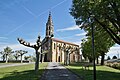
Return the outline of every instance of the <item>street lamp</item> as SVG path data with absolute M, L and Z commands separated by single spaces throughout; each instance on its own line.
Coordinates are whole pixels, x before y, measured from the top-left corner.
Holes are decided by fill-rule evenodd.
M 90 19 L 92 31 L 92 47 L 93 59 L 93 70 L 94 76 L 94 80 L 96 80 L 96 71 L 95 58 L 95 52 L 94 39 L 94 32 L 93 21 L 93 17 L 95 16 L 91 15 Z
M 95 75 L 93 76 L 94 80 L 96 80 L 96 65 L 95 65 L 94 27 L 93 27 L 93 17 L 95 17 L 92 15 L 90 16 L 91 30 L 92 30 L 92 54 L 93 54 L 93 74 Z M 83 21 L 82 20 L 76 20 L 76 25 L 80 26 L 79 28 L 83 27 L 84 26 L 84 27 L 88 25 L 88 23 L 83 23 Z M 82 25 L 81 24 L 82 24 Z M 80 25 L 81 25 L 81 26 Z

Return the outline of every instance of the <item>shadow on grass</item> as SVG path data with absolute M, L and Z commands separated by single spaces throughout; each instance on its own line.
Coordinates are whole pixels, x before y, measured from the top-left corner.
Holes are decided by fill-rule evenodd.
M 87 69 L 87 70 L 83 69 L 82 66 L 83 64 L 77 64 L 75 63 L 75 64 L 71 64 L 70 66 L 72 67 L 68 69 L 79 76 L 78 76 L 81 77 L 83 80 L 93 80 L 93 76 L 94 74 L 93 74 L 93 70 L 92 69 L 93 68 L 92 65 L 90 66 L 90 70 Z M 118 70 L 117 71 L 114 71 L 115 69 L 114 69 L 112 71 L 110 69 L 112 69 L 112 68 L 109 68 L 107 70 L 96 70 L 96 77 L 98 78 L 96 80 L 120 80 L 120 71 Z M 102 66 L 101 66 L 102 67 Z M 72 68 L 73 67 L 73 68 Z M 76 67 L 76 68 L 75 67 Z
M 8 72 L 7 75 L 6 75 L 2 78 L 0 80 L 39 80 L 42 74 L 43 70 L 44 69 L 40 69 L 37 74 L 34 70 L 30 70 L 19 72 L 16 70 L 15 70 L 12 72 Z
M 97 70 L 97 73 L 96 71 L 97 74 L 96 73 L 97 78 L 96 80 L 120 80 L 120 73 L 115 72 L 103 71 Z M 84 80 L 93 80 L 93 71 L 91 70 L 75 69 L 74 69 L 69 70 L 76 74 Z

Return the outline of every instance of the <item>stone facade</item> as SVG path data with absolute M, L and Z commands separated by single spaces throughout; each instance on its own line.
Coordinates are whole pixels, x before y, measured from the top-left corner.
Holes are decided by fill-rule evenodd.
M 69 42 L 63 41 L 52 37 L 55 35 L 53 33 L 54 29 L 52 20 L 51 13 L 49 13 L 48 22 L 47 20 L 46 27 L 46 37 L 43 39 L 42 44 L 42 61 L 55 62 L 65 62 L 68 56 L 69 56 L 70 63 L 71 62 L 79 62 L 80 60 L 80 58 L 79 45 L 74 44 Z

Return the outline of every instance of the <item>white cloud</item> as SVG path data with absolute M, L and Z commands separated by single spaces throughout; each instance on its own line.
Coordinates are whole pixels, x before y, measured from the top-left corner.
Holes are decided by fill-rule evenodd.
M 29 48 L 24 46 L 20 44 L 7 44 L 5 45 L 0 46 L 0 49 L 1 51 L 8 46 L 14 50 L 29 50 L 33 48 Z
M 78 34 L 75 34 L 75 36 L 85 36 L 86 34 L 86 32 Z
M 1 35 L 0 39 L 9 39 L 6 37 L 2 37 Z
M 108 53 L 115 53 L 119 51 L 120 51 L 120 46 L 116 47 L 111 47 Z
M 77 41 L 73 43 L 76 43 L 74 44 L 81 45 L 82 42 L 81 41 Z
M 111 58 L 115 55 L 118 56 L 118 53 L 120 55 L 120 46 L 113 46 L 113 48 L 112 46 L 107 54 L 107 56 L 110 56 Z M 120 56 L 118 57 L 120 58 Z
M 64 31 L 68 31 L 75 30 L 79 30 L 80 28 L 76 25 L 74 26 L 61 29 L 57 29 L 56 31 L 62 31 L 60 32 Z

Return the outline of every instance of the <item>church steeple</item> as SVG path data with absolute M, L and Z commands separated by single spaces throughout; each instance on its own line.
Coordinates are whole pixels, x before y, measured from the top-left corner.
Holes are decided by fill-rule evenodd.
M 53 37 L 54 29 L 53 23 L 52 20 L 51 12 L 49 12 L 49 15 L 48 20 L 46 24 L 46 37 Z

